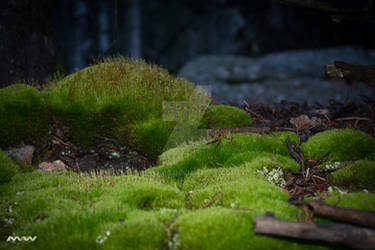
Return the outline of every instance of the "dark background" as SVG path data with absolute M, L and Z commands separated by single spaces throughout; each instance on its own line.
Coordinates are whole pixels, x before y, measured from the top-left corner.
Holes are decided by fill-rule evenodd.
M 332 13 L 284 5 L 270 0 L 255 1 L 237 0 L 120 0 L 116 1 L 82 0 L 11 0 L 7 1 L 3 0 L 0 5 L 0 88 L 20 80 L 43 82 L 49 75 L 58 70 L 67 73 L 86 66 L 95 58 L 117 54 L 134 57 L 140 57 L 167 68 L 174 73 L 187 62 L 202 54 L 230 54 L 257 57 L 269 52 L 310 48 L 321 48 L 342 45 L 355 45 L 372 50 L 375 46 L 374 21 L 359 20 L 354 15 L 337 23 L 332 22 Z M 369 1 L 321 0 L 337 8 L 363 8 Z

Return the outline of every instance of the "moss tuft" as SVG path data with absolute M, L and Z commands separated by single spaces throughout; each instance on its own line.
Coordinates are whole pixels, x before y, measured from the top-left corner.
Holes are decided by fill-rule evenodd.
M 363 132 L 355 130 L 347 129 L 333 129 L 316 134 L 310 138 L 307 142 L 303 143 L 301 147 L 307 158 L 310 154 L 312 159 L 319 159 L 320 157 L 330 151 L 329 159 L 340 161 L 353 160 L 357 160 L 366 158 L 371 159 L 375 159 L 375 139 L 368 135 Z
M 361 160 L 356 162 L 352 165 L 347 166 L 335 172 L 330 175 L 329 182 L 340 187 L 344 188 L 357 190 L 360 189 L 366 189 L 374 191 L 375 189 L 375 161 Z
M 31 86 L 23 84 L 14 84 L 0 90 L 0 147 L 7 148 L 17 146 L 22 143 L 30 144 L 40 146 L 46 139 L 48 128 L 48 119 L 49 115 L 48 110 L 45 105 L 38 90 Z
M 247 127 L 252 125 L 252 120 L 250 116 L 243 110 L 236 107 L 229 106 L 223 105 L 211 105 L 206 111 L 200 124 L 200 128 L 211 129 L 227 128 L 242 127 Z
M 73 138 L 82 145 L 88 147 L 94 143 L 98 136 L 108 136 L 116 138 L 123 143 L 136 145 L 142 153 L 155 158 L 161 151 L 173 127 L 170 123 L 163 122 L 163 102 L 188 101 L 192 93 L 195 93 L 194 85 L 183 79 L 173 77 L 165 70 L 154 65 L 150 65 L 141 60 L 133 60 L 119 57 L 109 59 L 70 75 L 59 81 L 54 83 L 42 92 L 52 110 L 57 115 L 65 119 L 67 125 L 72 127 Z

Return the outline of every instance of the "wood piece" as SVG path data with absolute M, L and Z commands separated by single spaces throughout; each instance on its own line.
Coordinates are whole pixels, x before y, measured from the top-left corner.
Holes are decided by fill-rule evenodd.
M 313 214 L 320 215 L 337 220 L 368 227 L 375 229 L 375 212 L 363 211 L 355 209 L 342 208 L 337 206 L 329 205 L 319 201 L 311 201 L 306 204 L 312 208 Z
M 235 128 L 217 129 L 209 129 L 208 131 L 208 135 L 213 136 L 219 134 L 221 135 L 229 133 L 258 133 L 263 134 L 268 133 L 272 130 L 268 127 L 245 127 L 243 128 Z
M 351 226 L 343 224 L 322 224 L 320 225 L 312 223 L 300 222 L 292 222 L 279 220 L 271 217 L 256 217 L 254 220 L 254 232 L 258 234 L 281 236 L 299 239 L 323 241 L 331 244 L 344 246 L 347 247 L 359 249 L 375 249 L 375 231 L 370 229 Z
M 375 86 L 375 69 L 374 67 L 358 65 L 350 64 L 343 62 L 339 61 L 335 61 L 333 65 L 326 65 L 325 69 L 328 76 L 336 78 L 341 78 L 351 80 L 355 80 L 362 81 L 367 83 L 371 86 Z

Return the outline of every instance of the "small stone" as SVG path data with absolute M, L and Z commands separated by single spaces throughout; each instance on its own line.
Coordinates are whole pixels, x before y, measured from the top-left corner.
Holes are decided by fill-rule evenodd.
M 67 171 L 66 166 L 61 160 L 57 160 L 53 162 L 43 162 L 38 165 L 38 170 L 42 172 L 60 171 Z
M 295 118 L 291 118 L 290 120 L 290 123 L 298 130 L 304 130 L 310 128 L 312 126 L 312 122 L 311 121 L 307 115 L 301 115 Z
M 15 158 L 25 163 L 30 164 L 32 163 L 33 155 L 35 151 L 35 147 L 33 146 L 28 145 L 26 146 L 6 151 L 4 153 L 10 157 Z

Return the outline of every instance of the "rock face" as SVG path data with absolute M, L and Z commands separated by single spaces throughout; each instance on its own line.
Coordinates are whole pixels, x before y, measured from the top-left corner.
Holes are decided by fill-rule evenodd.
M 306 100 L 312 104 L 316 101 L 326 104 L 331 98 L 342 102 L 360 99 L 359 95 L 364 94 L 371 97 L 375 96 L 374 89 L 363 83 L 346 84 L 345 81 L 325 78 L 324 66 L 336 60 L 356 64 L 375 65 L 375 51 L 366 51 L 356 47 L 338 47 L 332 48 L 274 53 L 258 58 L 252 58 L 236 56 L 202 56 L 184 66 L 178 74 L 200 85 L 211 85 L 213 98 L 223 102 L 230 101 L 239 103 L 243 100 L 271 103 L 283 100 L 302 102 Z
M 9 150 L 8 151 L 4 151 L 4 153 L 10 157 L 15 158 L 25 163 L 30 164 L 32 163 L 33 156 L 35 151 L 35 147 L 33 146 L 28 145 L 23 147 Z

